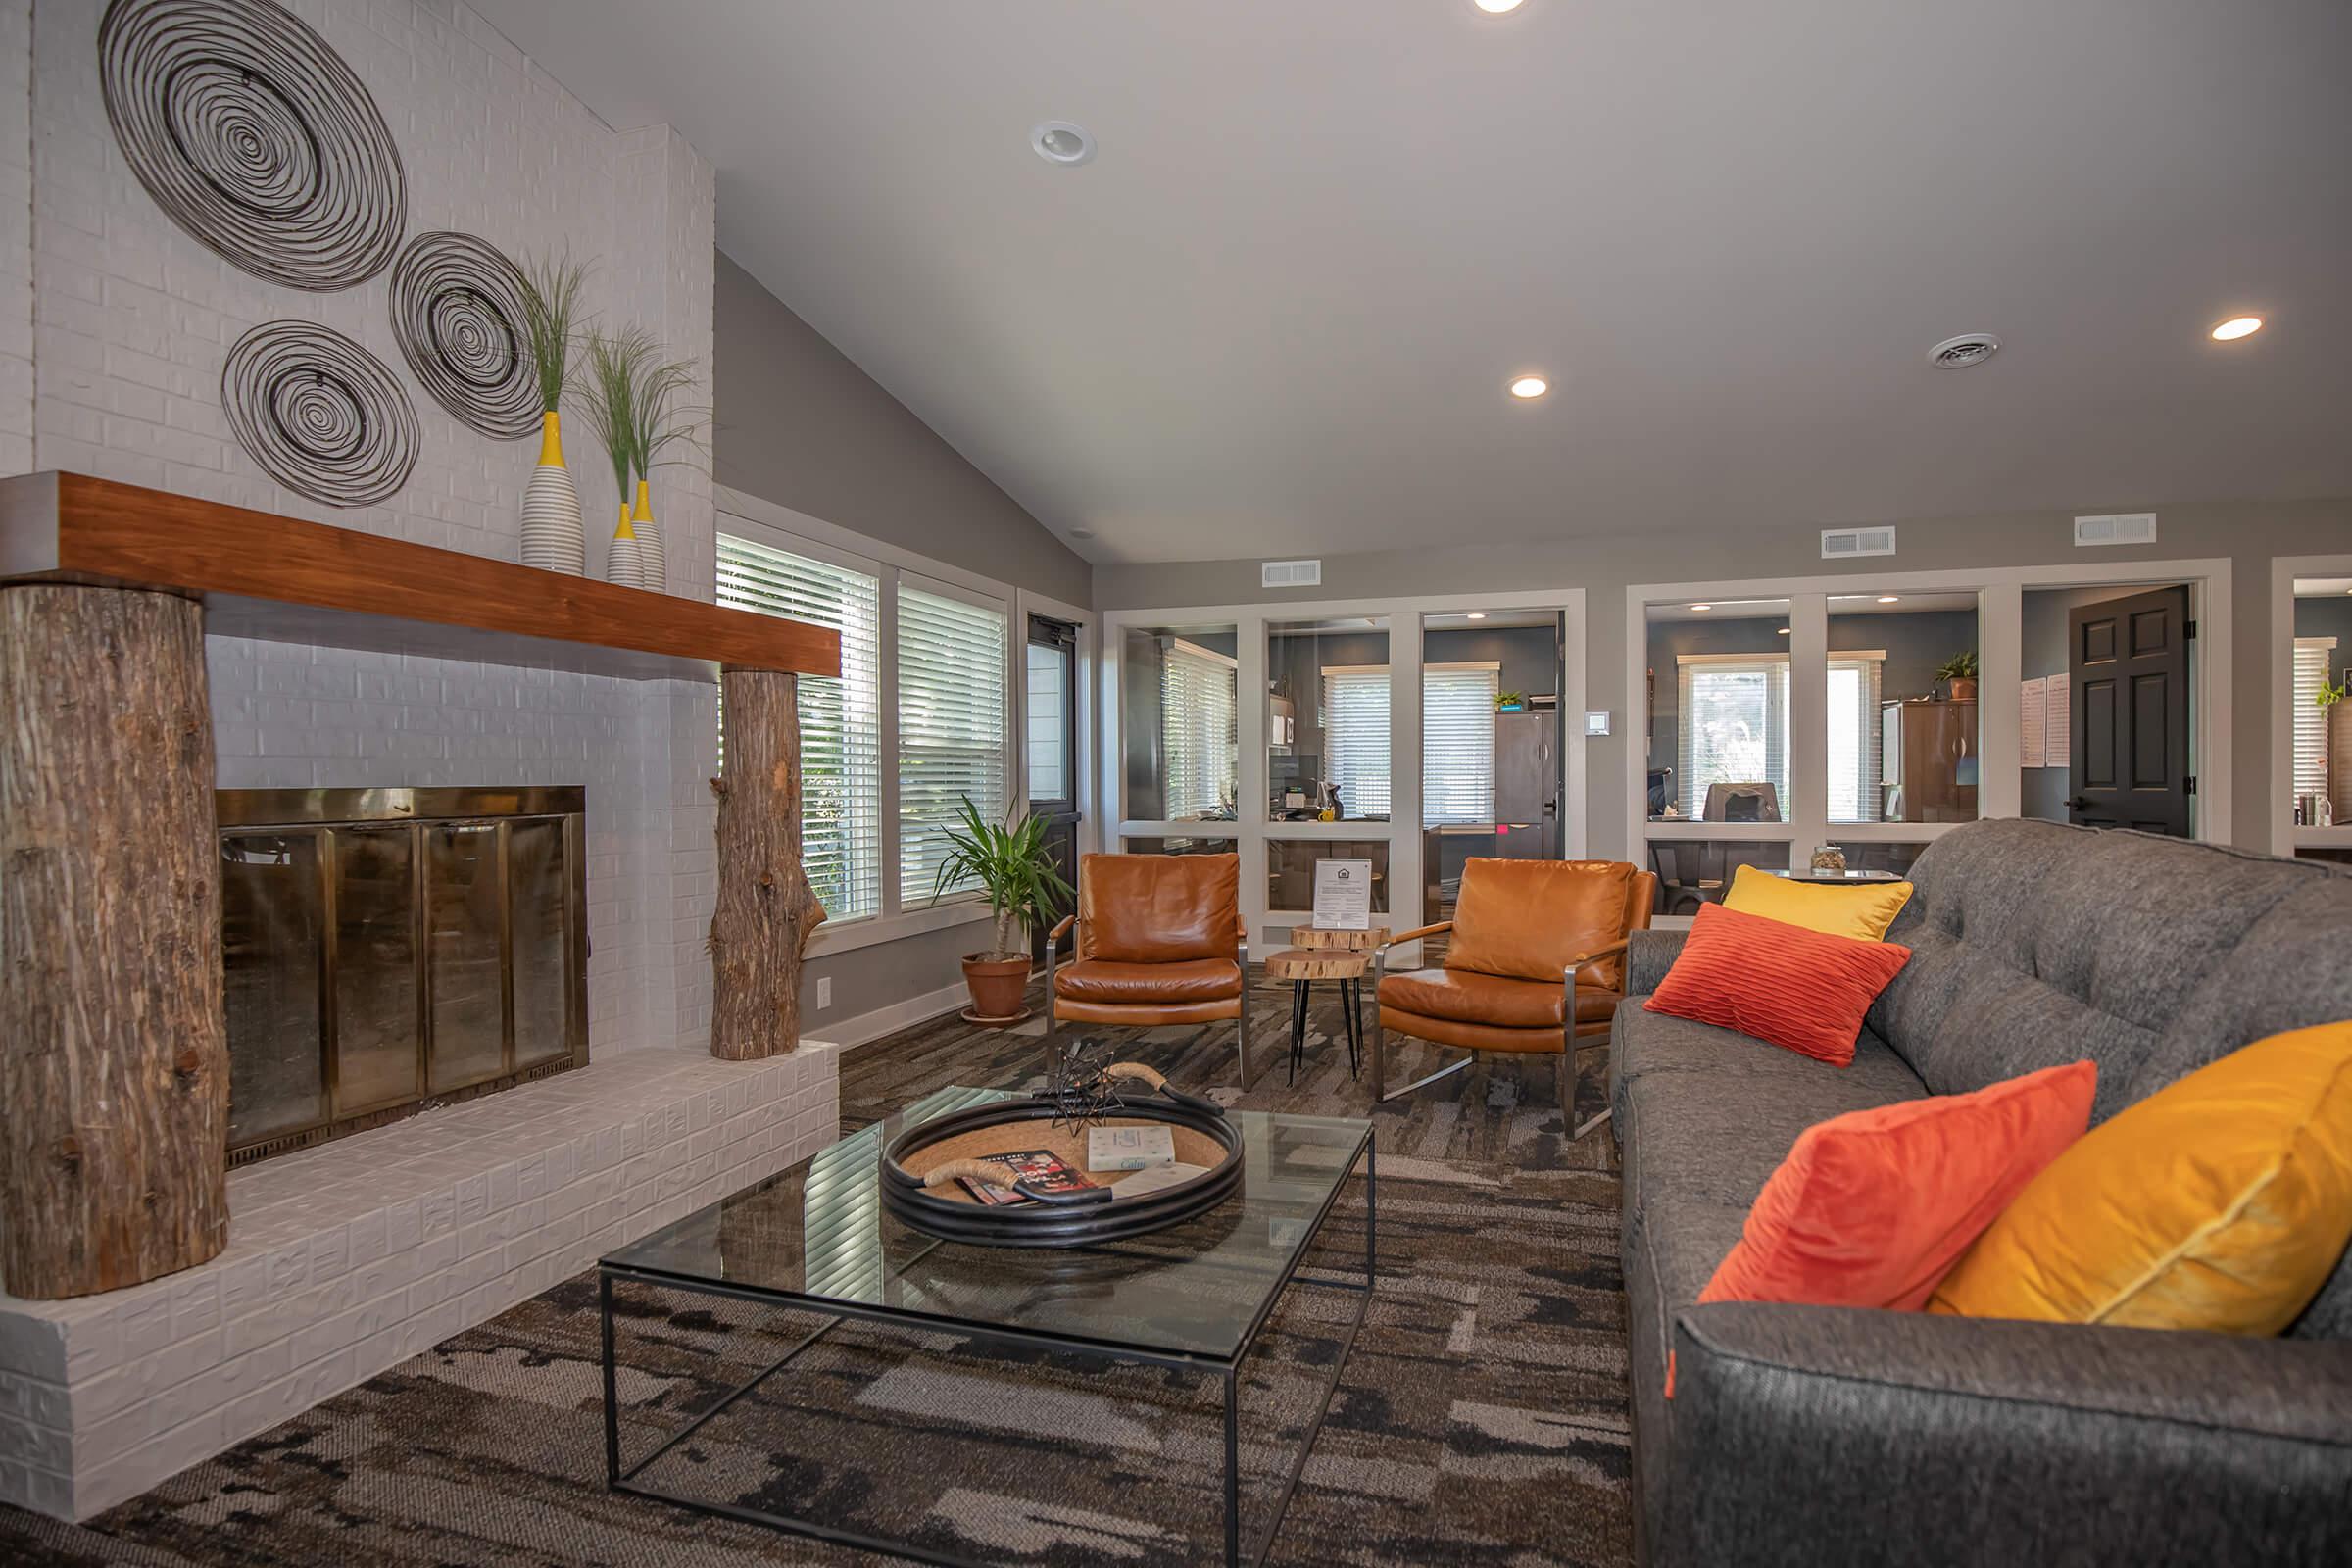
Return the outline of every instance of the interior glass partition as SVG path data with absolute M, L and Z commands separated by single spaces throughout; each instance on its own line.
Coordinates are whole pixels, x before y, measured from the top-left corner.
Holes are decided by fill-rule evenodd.
M 1653 604 L 1647 609 L 1647 706 L 1646 721 L 1648 816 L 1656 822 L 1778 823 L 1788 821 L 1798 806 L 1790 771 L 1789 600 L 1784 598 Z
M 1264 821 L 1391 820 L 1393 804 L 1390 637 L 1386 621 L 1378 616 L 1268 623 L 1266 630 L 1266 713 L 1267 794 Z
M 1982 759 L 1979 690 L 1980 612 L 1976 592 L 1864 591 L 1829 595 L 1824 790 L 1825 818 L 1832 824 L 1972 821 L 1979 815 Z
M 1435 921 L 1452 917 L 1464 868 L 1472 858 L 1557 858 L 1564 855 L 1563 765 L 1566 739 L 1559 694 L 1564 683 L 1562 624 L 1558 611 L 1492 611 L 1427 613 L 1422 616 L 1421 812 L 1424 919 Z
M 1145 821 L 1231 821 L 1237 812 L 1237 628 L 1226 625 L 1128 627 L 1123 634 L 1120 663 L 1120 724 L 1125 819 Z

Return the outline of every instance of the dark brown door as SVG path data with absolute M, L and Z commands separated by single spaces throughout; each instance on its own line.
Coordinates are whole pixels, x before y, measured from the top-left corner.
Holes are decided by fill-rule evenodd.
M 2171 587 L 2072 609 L 2070 655 L 2072 742 L 2070 811 L 2078 825 L 2133 828 L 2186 838 L 2190 824 L 2189 691 L 2192 627 L 2186 587 Z
M 1077 880 L 1078 778 L 1076 627 L 1034 614 L 1029 618 L 1024 659 L 1026 733 L 1023 738 L 1025 772 L 1029 785 L 1028 810 L 1046 822 L 1045 840 L 1064 880 L 1074 888 Z M 1044 961 L 1044 931 L 1032 932 L 1032 960 Z

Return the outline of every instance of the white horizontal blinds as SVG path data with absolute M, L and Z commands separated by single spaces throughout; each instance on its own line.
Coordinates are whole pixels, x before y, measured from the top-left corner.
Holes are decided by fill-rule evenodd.
M 1872 822 L 1880 819 L 1881 737 L 1879 710 L 1883 655 L 1834 654 L 1829 661 L 1827 718 L 1828 778 L 1827 787 L 1828 821 L 1839 823 Z
M 2320 708 L 2316 701 L 2322 685 L 2328 682 L 2330 659 L 2337 641 L 2334 637 L 2297 638 L 2293 645 L 2292 689 L 2293 716 L 2292 741 L 2292 792 L 2297 798 L 2308 793 L 2316 797 L 2328 792 L 2328 710 Z
M 1071 695 L 1067 689 L 1067 657 L 1061 649 L 1031 643 L 1025 644 L 1027 790 L 1030 801 L 1059 803 L 1073 799 L 1065 755 Z
M 1237 664 L 1233 659 L 1180 638 L 1170 639 L 1162 659 L 1160 688 L 1165 820 L 1197 820 L 1226 815 L 1237 795 Z
M 898 699 L 902 905 L 913 906 L 931 899 L 939 868 L 952 853 L 946 830 L 962 820 L 962 802 L 967 798 L 987 822 L 1002 822 L 1006 810 L 1005 769 L 1008 718 L 1006 681 L 1008 618 L 1004 611 L 918 586 L 902 576 L 898 602 Z M 944 891 L 961 891 L 975 883 L 951 881 Z
M 1695 818 L 1703 811 L 1711 784 L 1768 782 L 1774 785 L 1784 819 L 1790 808 L 1788 769 L 1788 661 L 1787 656 L 1737 656 L 1680 655 L 1677 795 L 1686 815 Z
M 1324 735 L 1324 778 L 1337 787 L 1346 815 L 1353 817 L 1386 817 L 1391 812 L 1390 674 L 1387 666 L 1326 666 L 1322 671 L 1322 728 Z
M 1493 663 L 1426 664 L 1424 671 L 1423 735 L 1423 809 L 1425 826 L 1489 823 L 1494 819 L 1494 711 L 1498 686 L 1498 666 Z
M 806 871 L 830 919 L 843 920 L 877 914 L 881 905 L 881 785 L 879 748 L 879 582 L 873 575 L 721 533 L 717 539 L 717 603 L 833 628 L 841 633 L 842 675 L 838 677 L 800 676 L 798 688 L 803 772 L 803 857 Z

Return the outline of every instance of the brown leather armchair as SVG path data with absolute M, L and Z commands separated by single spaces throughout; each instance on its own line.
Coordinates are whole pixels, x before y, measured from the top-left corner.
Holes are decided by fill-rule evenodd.
M 1077 911 L 1056 925 L 1048 942 L 1049 1045 L 1064 1019 L 1140 1028 L 1236 1019 L 1241 1082 L 1246 1087 L 1251 1077 L 1247 1027 L 1247 944 L 1239 901 L 1239 856 L 1089 854 L 1081 858 Z M 1073 962 L 1056 963 L 1059 939 L 1075 925 L 1077 933 Z
M 1614 1009 L 1624 993 L 1625 956 L 1630 931 L 1648 928 L 1657 877 L 1627 862 L 1471 858 L 1465 866 L 1453 919 L 1398 934 L 1376 951 L 1377 1022 L 1372 1050 L 1372 1086 L 1375 1102 L 1401 1096 L 1470 1065 L 1467 1057 L 1390 1094 L 1385 1087 L 1387 1031 L 1470 1050 L 1555 1054 L 1555 1082 L 1564 1113 L 1572 1108 L 1575 1043 L 1607 1035 Z M 1442 966 L 1393 974 L 1386 972 L 1390 948 L 1443 933 L 1451 934 Z

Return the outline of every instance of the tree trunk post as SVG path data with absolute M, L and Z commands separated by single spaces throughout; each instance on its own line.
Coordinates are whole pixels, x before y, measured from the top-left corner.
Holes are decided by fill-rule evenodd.
M 0 1196 L 7 1213 L 0 1261 L 9 1293 L 46 1300 L 125 1287 L 208 1261 L 226 1244 L 225 1145 L 228 1086 L 213 749 L 200 603 L 165 593 L 53 583 L 0 586 Z
M 802 856 L 802 790 L 796 675 L 790 672 L 725 669 L 720 676 L 724 737 L 722 775 L 713 785 L 718 801 L 716 832 L 718 888 L 710 940 L 713 968 L 711 1054 L 722 1059 L 751 1060 L 790 1053 L 800 1042 L 799 984 L 806 945 L 825 915 L 804 870 Z

